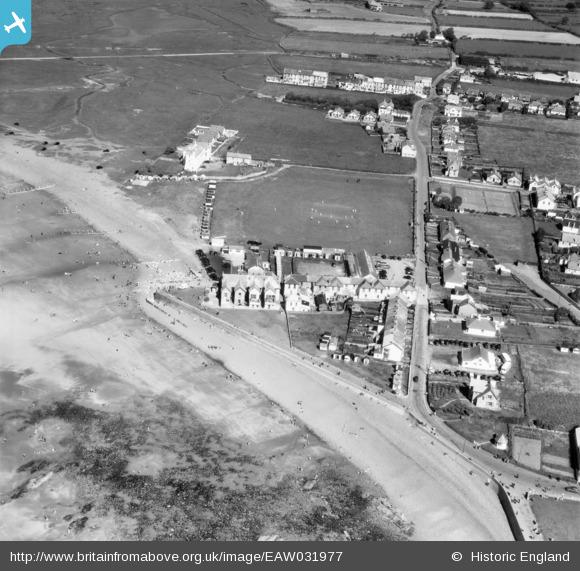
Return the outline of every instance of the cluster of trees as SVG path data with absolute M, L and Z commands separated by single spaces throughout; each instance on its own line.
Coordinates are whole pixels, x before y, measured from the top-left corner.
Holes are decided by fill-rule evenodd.
M 454 211 L 460 208 L 462 203 L 462 197 L 457 195 L 451 196 L 448 194 L 442 193 L 441 188 L 437 188 L 433 197 L 432 202 L 435 207 L 450 211 Z

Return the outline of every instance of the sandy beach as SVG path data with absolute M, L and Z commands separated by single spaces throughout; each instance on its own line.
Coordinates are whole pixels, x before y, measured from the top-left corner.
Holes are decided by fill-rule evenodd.
M 512 536 L 496 496 L 479 475 L 470 475 L 467 465 L 460 463 L 406 417 L 369 398 L 341 385 L 332 383 L 326 376 L 279 356 L 266 347 L 230 333 L 193 315 L 180 314 L 179 319 L 187 325 L 172 324 L 173 319 L 146 303 L 144 297 L 163 282 L 186 279 L 189 269 L 196 269 L 192 246 L 178 236 L 164 220 L 145 211 L 130 200 L 104 174 L 91 172 L 83 167 L 40 156 L 5 137 L 0 144 L 3 160 L 2 170 L 35 186 L 55 185 L 49 192 L 66 204 L 93 227 L 108 236 L 135 259 L 139 273 L 137 278 L 139 306 L 134 305 L 134 319 L 149 318 L 174 331 L 190 345 L 207 354 L 248 383 L 248 392 L 256 389 L 302 422 L 331 446 L 364 471 L 383 488 L 391 500 L 415 525 L 416 539 L 443 540 L 511 540 Z M 99 307 L 99 299 L 90 299 L 94 323 L 107 314 L 106 331 L 118 344 L 104 343 L 98 325 L 78 331 L 69 323 L 68 330 L 62 322 L 57 342 L 71 354 L 83 355 L 93 363 L 108 363 L 124 373 L 120 376 L 134 391 L 137 378 L 147 389 L 158 393 L 167 390 L 178 391 L 181 398 L 193 408 L 200 407 L 218 423 L 226 416 L 232 432 L 248 430 L 236 399 L 226 391 L 212 391 L 212 407 L 207 408 L 207 384 L 198 387 L 182 382 L 175 384 L 171 375 L 155 369 L 151 359 L 143 360 L 138 348 L 119 330 L 114 335 L 116 307 Z M 10 299 L 12 322 L 16 332 L 1 339 L 3 348 L 9 347 L 14 363 L 21 367 L 31 359 L 47 371 L 55 365 L 45 353 L 33 347 L 54 338 L 56 321 L 43 314 L 34 322 L 35 305 L 30 305 L 33 296 Z M 161 279 L 159 263 L 169 270 L 171 280 Z M 75 317 L 72 313 L 65 318 L 71 323 Z

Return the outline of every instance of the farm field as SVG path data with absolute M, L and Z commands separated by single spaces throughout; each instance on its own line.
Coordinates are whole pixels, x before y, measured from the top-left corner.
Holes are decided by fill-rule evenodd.
M 519 199 L 517 193 L 472 186 L 469 185 L 440 183 L 439 182 L 431 184 L 435 188 L 439 187 L 444 192 L 461 197 L 462 201 L 460 208 L 467 210 L 473 210 L 479 212 L 486 213 L 490 212 L 510 215 L 516 217 L 519 213 Z
M 484 10 L 485 0 L 475 1 L 477 0 L 444 0 L 441 6 L 444 9 L 449 11 L 456 10 L 472 13 L 479 13 L 483 15 L 487 15 L 492 14 L 496 15 L 497 13 L 504 14 L 509 17 L 531 17 L 528 15 L 511 9 L 500 3 L 499 1 L 495 2 L 492 10 Z
M 452 27 L 456 30 L 466 27 L 493 28 L 511 30 L 542 31 L 554 31 L 548 25 L 538 22 L 532 19 L 517 19 L 497 17 L 471 17 L 468 15 L 451 15 L 447 16 L 442 16 L 438 19 L 441 27 Z M 456 31 L 457 36 L 460 37 L 458 33 Z
M 533 11 L 537 19 L 553 26 L 557 26 L 560 29 L 566 29 L 576 33 L 580 33 L 580 15 L 577 10 L 570 11 L 566 7 L 570 0 L 528 0 L 528 4 Z M 510 4 L 517 4 L 519 0 L 509 0 Z
M 527 173 L 556 177 L 562 182 L 573 184 L 580 182 L 580 123 L 571 120 L 567 121 L 505 113 L 502 123 L 479 123 L 478 132 L 481 153 L 484 158 L 512 164 L 523 167 Z
M 485 84 L 484 90 L 487 92 L 500 93 L 510 93 L 522 95 L 528 95 L 535 98 L 541 97 L 551 99 L 567 99 L 579 92 L 578 86 L 567 84 L 560 84 L 543 82 L 494 78 L 489 84 Z M 510 114 L 508 116 L 517 116 L 517 114 Z
M 408 178 L 371 175 L 292 167 L 275 176 L 255 181 L 220 184 L 213 217 L 212 234 L 225 235 L 230 243 L 244 243 L 249 239 L 258 240 L 268 247 L 278 243 L 294 247 L 313 244 L 343 248 L 356 251 L 366 248 L 371 253 L 379 252 L 391 255 L 404 255 L 412 251 L 412 236 L 409 224 L 412 207 L 412 193 Z
M 379 137 L 369 137 L 360 126 L 325 120 L 324 112 L 293 105 L 277 103 L 269 100 L 247 98 L 215 110 L 214 114 L 205 119 L 214 123 L 220 123 L 237 130 L 243 139 L 239 146 L 239 152 L 247 152 L 260 159 L 268 159 L 272 158 L 308 166 L 337 167 L 352 170 L 405 174 L 412 172 L 414 165 L 414 159 L 404 159 L 397 155 L 385 155 L 381 153 Z
M 544 31 L 536 31 L 509 29 L 503 29 L 480 27 L 454 26 L 455 33 L 458 38 L 466 37 L 472 39 L 487 39 L 513 41 L 536 43 L 543 43 L 569 45 L 580 45 L 580 38 L 566 32 Z
M 432 46 L 418 46 L 409 41 L 403 40 L 388 42 L 378 41 L 377 37 L 369 36 L 346 37 L 342 34 L 298 32 L 293 32 L 282 39 L 280 45 L 287 50 L 310 52 L 317 52 L 337 54 L 343 53 L 362 56 L 374 56 L 404 60 L 423 59 L 449 60 L 449 52 L 447 48 Z
M 275 21 L 279 24 L 303 31 L 316 32 L 331 32 L 356 35 L 363 34 L 374 34 L 387 37 L 393 36 L 400 37 L 406 34 L 415 34 L 427 28 L 429 24 L 420 24 L 398 23 L 367 21 L 356 21 L 335 19 L 311 18 L 296 18 L 289 17 L 285 18 L 276 18 Z
M 552 71 L 557 72 L 576 71 L 580 71 L 580 62 L 572 60 L 551 59 L 534 57 L 504 57 L 501 58 L 502 66 L 506 69 L 511 69 L 527 71 Z
M 390 13 L 390 11 L 376 12 L 365 9 L 364 4 L 362 2 L 357 5 L 351 5 L 344 3 L 318 2 L 310 2 L 298 0 L 267 0 L 272 7 L 274 11 L 288 17 L 311 18 L 337 18 L 353 20 L 362 20 L 392 22 L 409 22 L 413 23 L 418 22 L 428 23 L 428 21 L 421 11 L 413 10 L 412 15 L 401 13 Z
M 528 43 L 519 41 L 504 41 L 477 39 L 478 40 L 463 39 L 459 39 L 456 46 L 457 52 L 461 54 L 473 54 L 492 55 L 518 57 L 530 57 L 569 60 L 576 61 L 580 55 L 580 49 L 576 46 L 569 46 L 564 50 L 558 45 L 539 43 Z
M 344 59 L 312 57 L 304 56 L 274 55 L 270 59 L 274 68 L 281 74 L 284 68 L 312 69 L 343 74 L 354 73 L 359 73 L 372 76 L 391 77 L 403 79 L 413 79 L 415 75 L 421 75 L 435 77 L 443 71 L 444 66 L 398 64 L 394 63 L 374 63 L 351 61 Z M 285 86 L 290 88 L 293 86 Z
M 529 218 L 497 217 L 490 217 L 485 215 L 469 214 L 457 214 L 453 215 L 457 223 L 476 244 L 487 249 L 499 262 L 511 263 L 518 260 L 536 264 L 537 260 L 532 236 L 533 230 L 532 222 Z

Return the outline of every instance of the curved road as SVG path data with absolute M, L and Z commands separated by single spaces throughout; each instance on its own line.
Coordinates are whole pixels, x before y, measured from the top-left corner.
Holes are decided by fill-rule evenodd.
M 409 393 L 407 400 L 409 414 L 428 430 L 457 457 L 486 479 L 493 478 L 504 486 L 513 501 L 518 521 L 526 540 L 543 539 L 537 531 L 534 521 L 534 516 L 524 496 L 530 492 L 552 497 L 580 501 L 580 496 L 565 491 L 566 483 L 562 483 L 509 463 L 505 463 L 467 441 L 431 412 L 427 399 L 427 373 L 429 361 L 428 336 L 428 287 L 426 281 L 425 242 L 425 226 L 424 222 L 425 206 L 428 200 L 428 186 L 429 176 L 428 155 L 419 135 L 419 125 L 422 109 L 436 96 L 435 89 L 436 85 L 457 68 L 454 53 L 451 66 L 433 81 L 433 86 L 429 97 L 416 103 L 408 130 L 409 136 L 416 146 L 417 152 L 415 177 L 416 191 L 415 214 L 415 255 L 416 259 L 415 276 L 417 291 L 417 301 L 413 337 L 413 344 L 409 376 L 419 378 L 416 383 L 410 382 Z

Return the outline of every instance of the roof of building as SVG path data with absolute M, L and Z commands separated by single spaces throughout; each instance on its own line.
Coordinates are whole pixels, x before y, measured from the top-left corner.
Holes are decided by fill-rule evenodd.
M 495 326 L 490 320 L 481 318 L 475 318 L 467 320 L 466 324 L 468 329 L 475 329 L 488 332 L 495 332 Z

